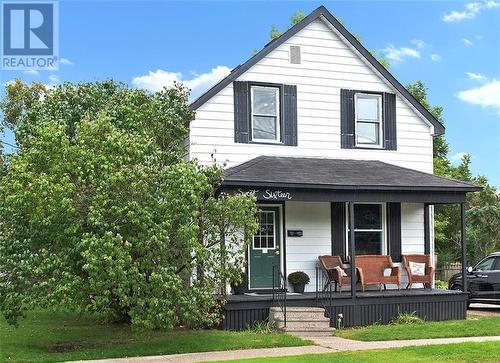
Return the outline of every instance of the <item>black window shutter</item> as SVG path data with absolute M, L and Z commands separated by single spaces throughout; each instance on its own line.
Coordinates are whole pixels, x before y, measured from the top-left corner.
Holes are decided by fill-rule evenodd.
M 387 218 L 388 232 L 387 230 L 389 252 L 393 262 L 401 262 L 401 256 L 402 252 L 401 243 L 401 203 L 387 203 Z
M 345 231 L 346 225 L 346 214 L 345 203 L 341 202 L 331 202 L 331 221 L 332 249 L 332 255 L 336 255 L 341 257 L 343 261 L 346 261 L 346 235 Z
M 294 85 L 283 85 L 283 123 L 282 127 L 283 133 L 283 144 L 291 146 L 297 146 L 297 87 Z
M 249 143 L 249 127 L 250 122 L 249 118 L 250 114 L 249 105 L 249 89 L 248 82 L 236 81 L 233 82 L 234 104 L 234 118 L 235 140 L 236 143 Z
M 355 142 L 355 127 L 354 104 L 354 90 L 341 89 L 341 148 L 354 148 Z
M 384 148 L 388 150 L 397 150 L 396 124 L 396 95 L 391 93 L 384 93 L 383 97 L 384 103 L 383 109 L 384 121 Z

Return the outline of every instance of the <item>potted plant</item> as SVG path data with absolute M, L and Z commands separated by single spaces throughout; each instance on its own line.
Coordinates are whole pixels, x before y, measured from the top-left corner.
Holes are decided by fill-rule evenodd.
M 293 287 L 294 292 L 299 293 L 303 293 L 305 288 L 305 285 L 309 283 L 310 282 L 310 278 L 309 277 L 305 272 L 301 271 L 297 271 L 288 275 L 288 281 Z
M 247 290 L 247 286 L 248 282 L 247 275 L 243 272 L 240 277 L 241 277 L 240 281 L 234 281 L 230 284 L 234 295 L 243 295 Z

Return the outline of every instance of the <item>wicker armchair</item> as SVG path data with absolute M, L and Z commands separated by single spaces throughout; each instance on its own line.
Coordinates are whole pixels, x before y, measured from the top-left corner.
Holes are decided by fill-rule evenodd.
M 435 273 L 435 269 L 432 265 L 430 255 L 420 255 L 415 254 L 411 255 L 402 255 L 403 265 L 406 270 L 408 277 L 408 282 L 407 289 L 411 288 L 413 283 L 422 283 L 426 287 L 431 288 L 433 278 Z M 425 275 L 413 275 L 409 266 L 409 262 L 425 263 Z
M 384 255 L 358 255 L 355 260 L 356 266 L 359 270 L 358 271 L 363 291 L 364 291 L 365 285 L 378 284 L 381 291 L 383 285 L 386 290 L 386 284 L 396 284 L 399 291 L 400 285 L 400 268 L 394 265 L 390 256 Z M 387 269 L 391 269 L 391 274 L 388 276 L 384 276 L 384 271 Z
M 342 262 L 340 256 L 323 255 L 318 257 L 320 266 L 327 274 L 328 280 L 323 287 L 324 292 L 330 283 L 335 283 L 335 291 L 337 291 L 337 286 L 339 286 L 339 292 L 341 292 L 343 285 L 351 285 L 351 275 L 350 266 Z M 344 270 L 346 276 L 342 276 L 340 269 Z

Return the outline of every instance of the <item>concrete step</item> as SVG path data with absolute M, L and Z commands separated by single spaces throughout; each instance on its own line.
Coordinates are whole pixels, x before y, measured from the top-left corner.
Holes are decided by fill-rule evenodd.
M 293 331 L 291 331 L 286 333 L 296 336 L 303 339 L 306 339 L 318 337 L 331 337 L 335 333 L 331 331 L 323 331 L 317 332 L 313 331 L 309 332 Z
M 318 307 L 287 307 L 287 312 L 319 312 L 324 313 L 324 308 Z M 270 307 L 270 312 L 280 312 L 282 311 L 280 307 Z
M 294 326 L 288 326 L 288 323 L 287 326 L 284 330 L 287 332 L 306 332 L 310 333 L 315 332 L 327 332 L 331 334 L 335 331 L 335 328 L 331 327 L 317 328 L 319 327 L 310 327 L 302 326 L 298 327 Z
M 325 312 L 311 312 L 313 313 L 306 312 L 288 311 L 287 309 L 286 316 L 288 320 L 288 318 L 293 319 L 302 319 L 307 320 L 324 319 L 322 318 L 329 319 L 325 316 Z M 275 312 L 271 312 L 268 316 L 275 316 L 276 318 L 283 317 L 283 313 L 280 311 L 279 313 Z
M 298 329 L 315 329 L 320 330 L 329 329 L 330 327 L 330 322 L 328 321 L 288 321 L 287 319 L 286 326 L 287 327 L 284 327 L 284 322 L 282 321 L 276 321 L 278 328 L 293 329 L 297 328 Z

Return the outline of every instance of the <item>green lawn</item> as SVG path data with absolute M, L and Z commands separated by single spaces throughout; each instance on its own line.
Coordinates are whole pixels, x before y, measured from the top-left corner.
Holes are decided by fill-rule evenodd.
M 434 363 L 439 362 L 455 362 L 459 363 L 463 362 L 486 363 L 500 362 L 500 342 L 485 342 L 483 343 L 469 343 L 429 346 L 397 348 L 392 349 L 337 353 L 327 354 L 315 354 L 287 357 L 254 359 L 235 361 L 233 362 L 272 363 L 300 363 L 304 362 L 313 363 L 330 363 L 334 362 L 349 363 L 377 363 L 382 362 L 387 363 L 396 362 L 398 363 L 417 362 L 421 363 L 428 362 Z
M 138 356 L 235 349 L 306 345 L 311 343 L 286 334 L 259 334 L 248 331 L 242 332 L 234 332 L 211 330 L 160 332 L 133 332 L 125 325 L 101 324 L 91 317 L 79 317 L 72 314 L 44 312 L 31 312 L 26 320 L 21 320 L 19 328 L 10 326 L 0 317 L 0 362 L 51 362 L 69 360 Z
M 399 340 L 408 339 L 443 338 L 456 337 L 487 336 L 500 335 L 500 317 L 473 317 L 466 320 L 447 321 L 439 322 L 425 322 L 409 324 L 379 325 L 378 324 L 360 328 L 344 329 L 336 331 L 336 335 L 343 338 L 365 341 Z

